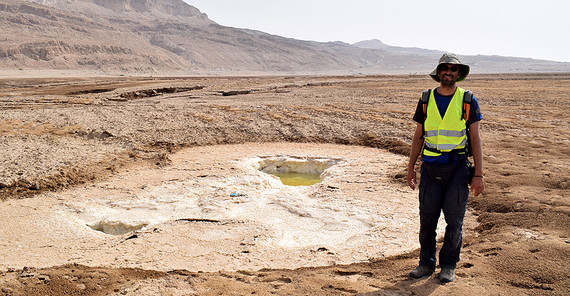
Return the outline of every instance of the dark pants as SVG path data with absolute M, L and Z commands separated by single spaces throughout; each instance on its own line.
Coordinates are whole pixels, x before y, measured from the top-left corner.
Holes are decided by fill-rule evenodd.
M 419 239 L 421 247 L 420 258 L 419 264 L 435 270 L 436 265 L 436 230 L 441 211 L 443 210 L 445 220 L 447 224 L 445 232 L 444 241 L 443 245 L 439 253 L 440 267 L 455 269 L 456 265 L 460 258 L 460 253 L 462 242 L 462 228 L 469 194 L 468 181 L 468 171 L 467 166 L 460 165 L 451 179 L 445 183 L 438 183 L 429 178 L 424 164 L 421 169 L 421 175 L 419 189 L 420 213 L 420 230 Z

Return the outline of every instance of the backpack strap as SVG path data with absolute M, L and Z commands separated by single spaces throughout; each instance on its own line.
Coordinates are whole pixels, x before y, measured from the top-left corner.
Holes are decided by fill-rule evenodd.
M 464 118 L 466 122 L 466 124 L 469 119 L 470 112 L 470 108 L 473 100 L 473 92 L 469 90 L 465 90 L 464 94 L 463 103 L 463 118 Z M 467 141 L 466 150 L 467 156 L 472 156 L 471 141 L 469 130 L 469 126 L 467 125 L 466 125 L 467 137 Z
M 429 89 L 424 91 L 423 90 L 421 98 L 423 111 L 424 119 L 424 121 L 427 117 L 427 106 L 431 92 L 431 89 Z
M 468 119 L 469 120 L 470 111 L 471 103 L 473 99 L 473 93 L 469 90 L 465 90 L 464 94 L 463 103 L 463 117 L 467 123 Z

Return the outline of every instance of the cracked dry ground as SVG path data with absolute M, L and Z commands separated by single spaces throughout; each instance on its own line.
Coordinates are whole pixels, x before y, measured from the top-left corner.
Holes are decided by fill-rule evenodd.
M 100 181 L 133 167 L 168 167 L 171 154 L 186 147 L 255 142 L 309 142 L 367 146 L 407 156 L 414 125 L 411 118 L 421 91 L 436 85 L 427 76 L 300 77 L 249 77 L 133 78 L 129 77 L 0 79 L 0 193 L 4 202 Z M 298 269 L 204 272 L 182 270 L 158 271 L 127 268 L 91 267 L 75 264 L 42 268 L 32 266 L 0 270 L 1 295 L 353 295 L 443 295 L 447 294 L 514 295 L 570 295 L 570 215 L 569 186 L 570 124 L 567 113 L 570 102 L 570 75 L 472 75 L 460 86 L 474 91 L 483 111 L 482 136 L 484 143 L 486 192 L 480 197 L 470 197 L 469 206 L 477 216 L 478 226 L 465 234 L 463 251 L 455 282 L 440 286 L 436 275 L 418 280 L 408 279 L 407 274 L 417 263 L 418 250 L 387 258 L 370 258 L 369 262 Z M 404 188 L 405 162 L 392 178 Z M 3 220 L 2 227 L 10 228 L 10 221 Z

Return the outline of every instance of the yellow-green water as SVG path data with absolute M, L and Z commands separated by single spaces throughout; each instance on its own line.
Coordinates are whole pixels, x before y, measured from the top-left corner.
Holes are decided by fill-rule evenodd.
M 290 172 L 286 173 L 274 173 L 273 175 L 279 177 L 281 181 L 284 185 L 295 186 L 309 186 L 321 182 L 320 174 L 299 173 L 297 172 Z

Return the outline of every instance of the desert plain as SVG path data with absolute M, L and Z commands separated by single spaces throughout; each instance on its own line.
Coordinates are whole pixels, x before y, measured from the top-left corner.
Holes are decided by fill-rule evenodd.
M 470 75 L 460 86 L 473 91 L 480 104 L 484 119 L 481 124 L 484 156 L 485 193 L 469 200 L 469 212 L 464 228 L 463 251 L 454 282 L 442 285 L 435 275 L 420 279 L 410 279 L 407 273 L 417 265 L 418 249 L 417 193 L 405 185 L 406 163 L 415 123 L 411 120 L 421 91 L 438 85 L 427 76 L 275 76 L 253 77 L 167 77 L 93 76 L 21 77 L 12 74 L 0 76 L 0 249 L 0 294 L 5 295 L 525 295 L 570 295 L 570 212 L 569 189 L 570 121 L 566 111 L 570 105 L 570 74 Z M 327 162 L 320 183 L 309 186 L 290 187 L 258 169 L 269 162 Z

